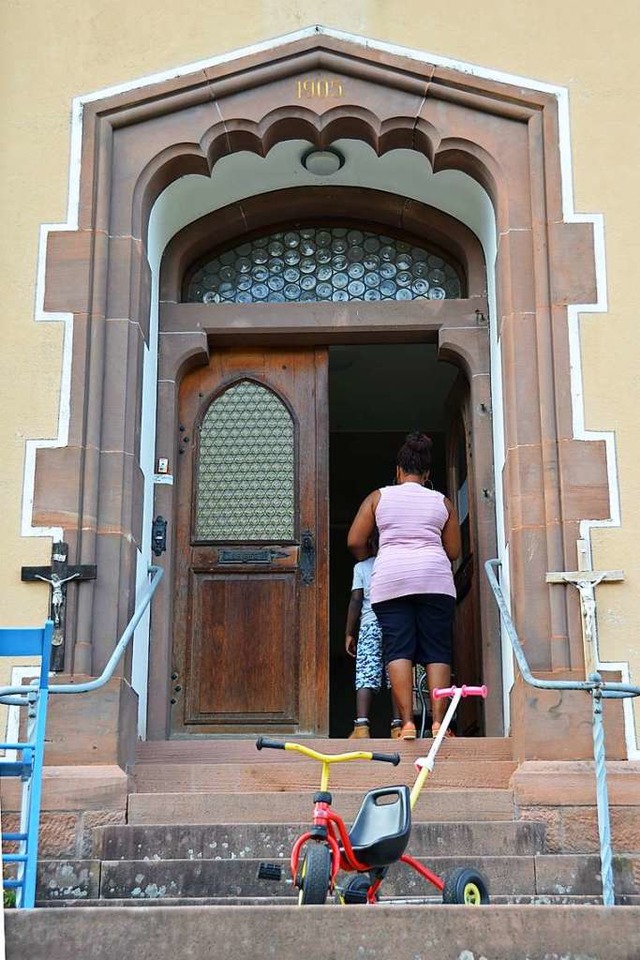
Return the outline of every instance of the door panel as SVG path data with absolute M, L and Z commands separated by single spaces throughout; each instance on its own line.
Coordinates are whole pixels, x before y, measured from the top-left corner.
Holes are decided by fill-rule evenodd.
M 295 604 L 296 594 L 295 571 L 284 574 L 215 575 L 194 573 L 192 577 L 192 605 L 194 625 L 187 677 L 188 702 L 186 720 L 192 723 L 279 718 L 284 722 L 295 723 L 296 690 L 295 685 L 297 672 Z M 281 638 L 281 644 L 272 643 L 274 637 Z
M 325 440 L 327 351 L 323 350 L 228 350 L 217 351 L 207 368 L 188 373 L 181 385 L 179 397 L 180 451 L 177 495 L 175 612 L 173 638 L 174 694 L 172 706 L 173 735 L 269 731 L 326 733 L 328 694 L 326 583 L 326 471 Z

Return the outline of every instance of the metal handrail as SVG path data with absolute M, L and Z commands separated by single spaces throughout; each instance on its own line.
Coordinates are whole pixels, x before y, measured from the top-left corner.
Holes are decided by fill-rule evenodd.
M 129 622 L 112 653 L 100 676 L 89 681 L 77 684 L 70 683 L 49 685 L 49 694 L 73 694 L 89 692 L 99 688 L 110 680 L 139 622 L 147 609 L 164 573 L 163 568 L 151 564 L 148 568 L 151 579 L 142 592 L 137 603 L 136 608 Z M 23 706 L 29 704 L 29 695 L 25 693 L 25 686 L 0 687 L 0 703 Z
M 537 688 L 582 690 L 590 693 L 592 697 L 594 759 L 596 780 L 596 803 L 598 820 L 603 898 L 603 905 L 612 906 L 615 902 L 613 877 L 609 805 L 607 785 L 602 700 L 608 698 L 623 698 L 640 696 L 640 687 L 614 681 L 604 681 L 597 671 L 584 681 L 564 680 L 545 680 L 535 677 L 531 672 L 520 640 L 514 625 L 496 574 L 502 563 L 497 559 L 485 561 L 485 570 L 502 618 L 502 622 L 510 641 L 519 670 L 526 683 Z

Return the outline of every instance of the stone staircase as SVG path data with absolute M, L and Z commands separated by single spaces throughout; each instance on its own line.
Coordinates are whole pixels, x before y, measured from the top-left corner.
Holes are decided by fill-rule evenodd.
M 359 960 L 432 958 L 463 960 L 558 957 L 638 960 L 637 931 L 640 918 L 640 853 L 615 857 L 614 874 L 619 910 L 601 908 L 600 858 L 592 852 L 564 852 L 549 841 L 545 822 L 521 818 L 510 784 L 515 768 L 508 739 L 446 740 L 413 814 L 413 830 L 408 850 L 441 876 L 460 864 L 480 869 L 488 879 L 492 904 L 483 908 L 442 906 L 438 892 L 406 865 L 393 865 L 383 887 L 383 901 L 375 907 L 296 907 L 296 892 L 288 880 L 287 861 L 292 841 L 309 822 L 320 770 L 319 764 L 286 751 L 256 751 L 254 740 L 140 743 L 125 824 L 96 828 L 91 858 L 41 862 L 38 908 L 27 923 L 25 912 L 7 911 L 9 960 L 23 956 L 35 930 L 40 928 L 49 944 L 42 956 L 50 960 L 83 955 L 90 935 L 92 957 L 118 958 L 124 955 L 115 928 L 134 938 L 136 958 L 217 957 L 239 960 L 256 957 L 352 958 Z M 333 766 L 330 785 L 336 810 L 350 823 L 369 787 L 414 782 L 414 759 L 425 752 L 429 742 L 399 743 L 371 740 L 366 748 L 387 753 L 398 747 L 402 760 L 398 767 L 380 763 L 357 762 Z M 257 880 L 257 868 L 261 860 L 283 863 L 283 881 Z M 354 748 L 353 741 L 304 741 L 330 753 Z

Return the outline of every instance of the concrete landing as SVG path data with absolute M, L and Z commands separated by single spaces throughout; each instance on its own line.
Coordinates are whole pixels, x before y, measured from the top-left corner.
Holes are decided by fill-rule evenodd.
M 248 960 L 275 958 L 279 960 L 329 960 L 549 960 L 638 960 L 639 907 L 493 905 L 485 907 L 446 906 L 358 906 L 332 907 L 243 906 L 157 907 L 61 909 L 39 909 L 35 911 L 6 911 L 7 960 L 96 960 L 122 960 L 123 955 L 142 960 Z

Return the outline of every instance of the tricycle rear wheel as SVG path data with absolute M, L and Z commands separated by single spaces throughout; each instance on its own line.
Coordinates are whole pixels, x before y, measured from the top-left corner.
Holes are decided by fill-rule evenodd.
M 367 894 L 368 890 L 371 885 L 371 880 L 368 874 L 358 874 L 348 880 L 342 889 L 342 902 L 347 905 L 358 904 L 367 904 Z
M 489 903 L 489 895 L 487 881 L 479 871 L 461 866 L 452 871 L 446 876 L 442 895 L 443 903 L 448 904 L 463 904 L 477 906 Z

